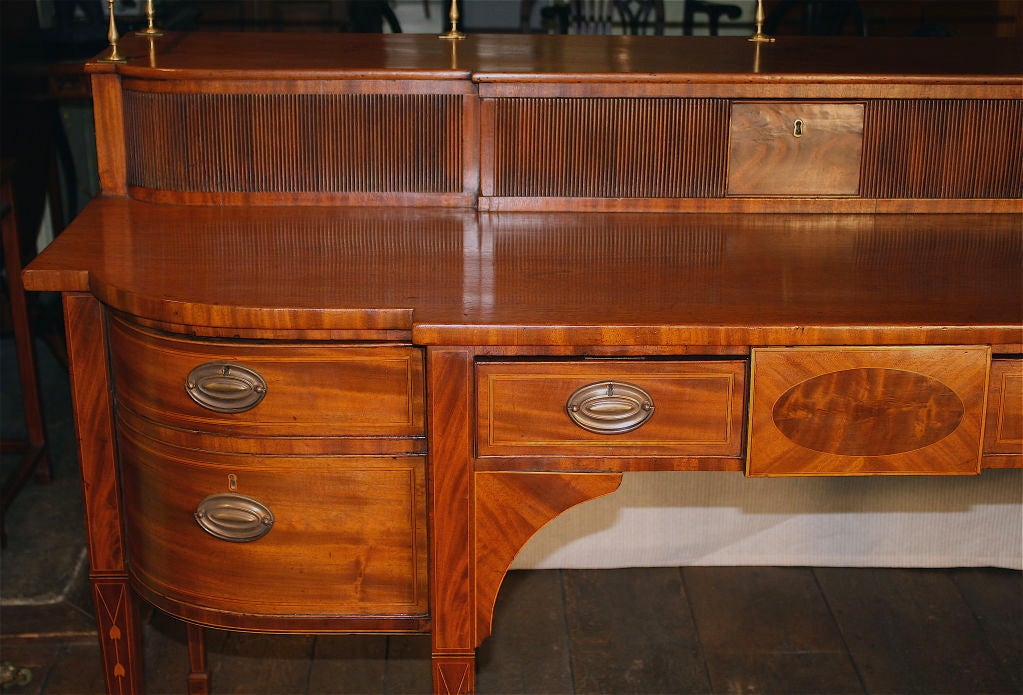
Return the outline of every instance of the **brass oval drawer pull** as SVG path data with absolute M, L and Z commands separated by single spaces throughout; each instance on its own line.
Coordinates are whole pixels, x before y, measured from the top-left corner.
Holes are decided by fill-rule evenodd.
M 222 362 L 212 362 L 200 365 L 191 370 L 186 381 L 186 390 L 190 397 L 199 405 L 213 411 L 225 413 L 236 413 L 248 411 L 259 404 L 266 394 L 267 386 L 262 376 L 253 369 L 237 364 Z
M 638 386 L 624 382 L 604 381 L 583 386 L 572 393 L 566 404 L 566 411 L 575 424 L 588 431 L 604 434 L 621 434 L 637 429 L 650 418 L 654 410 L 654 404 L 650 395 Z
M 234 542 L 252 542 L 268 534 L 274 523 L 273 513 L 264 503 L 254 498 L 236 493 L 218 493 L 206 497 L 198 504 L 194 513 L 195 520 L 204 531 L 219 539 Z

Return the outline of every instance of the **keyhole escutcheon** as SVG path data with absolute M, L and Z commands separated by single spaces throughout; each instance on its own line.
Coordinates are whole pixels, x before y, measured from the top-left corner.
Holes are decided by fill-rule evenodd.
M 803 132 L 803 121 L 800 119 L 796 119 L 793 123 L 793 136 L 798 138 L 802 136 Z

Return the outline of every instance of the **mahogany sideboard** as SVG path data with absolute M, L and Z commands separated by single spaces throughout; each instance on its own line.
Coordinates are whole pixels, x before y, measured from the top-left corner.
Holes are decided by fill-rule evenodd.
M 435 693 L 473 693 L 476 647 L 488 636 L 498 588 L 517 551 L 540 527 L 573 505 L 614 491 L 627 471 L 745 471 L 748 476 L 875 475 L 977 475 L 985 468 L 1023 466 L 1023 44 L 1007 40 L 782 39 L 763 45 L 728 38 L 476 36 L 455 43 L 428 36 L 166 34 L 122 40 L 123 63 L 91 61 L 102 193 L 24 273 L 27 288 L 63 292 L 96 613 L 109 693 L 142 693 L 139 599 L 189 623 L 190 693 L 208 692 L 202 626 L 266 632 L 430 632 Z

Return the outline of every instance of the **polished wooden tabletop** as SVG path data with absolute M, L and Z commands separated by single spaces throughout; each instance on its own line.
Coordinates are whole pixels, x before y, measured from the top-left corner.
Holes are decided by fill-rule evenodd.
M 619 36 L 471 35 L 461 42 L 443 41 L 432 35 L 394 34 L 367 35 L 349 34 L 170 33 L 153 39 L 132 33 L 120 42 L 119 51 L 130 59 L 122 64 L 92 62 L 88 68 L 94 72 L 118 72 L 126 76 L 187 79 L 224 79 L 243 74 L 246 79 L 337 78 L 474 79 L 481 82 L 497 81 L 582 79 L 667 81 L 854 82 L 882 77 L 899 82 L 926 81 L 930 84 L 972 82 L 1022 84 L 1023 42 L 997 39 L 887 39 L 786 37 L 759 47 L 741 37 L 651 37 Z
M 104 197 L 94 202 L 25 272 L 26 287 L 36 290 L 91 291 L 116 310 L 168 324 L 243 329 L 387 330 L 427 343 L 454 344 L 778 344 L 824 342 L 877 343 L 921 342 L 1023 344 L 1023 215 L 790 215 L 483 213 L 462 209 L 168 206 Z

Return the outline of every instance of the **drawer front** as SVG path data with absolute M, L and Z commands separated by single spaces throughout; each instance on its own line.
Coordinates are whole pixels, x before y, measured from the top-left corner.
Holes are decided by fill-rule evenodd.
M 488 456 L 738 456 L 741 450 L 743 401 L 745 386 L 745 363 L 741 361 L 700 362 L 588 360 L 584 362 L 490 362 L 477 364 L 477 454 Z
M 1023 360 L 998 359 L 992 361 L 985 433 L 984 453 L 1023 455 Z M 1019 463 L 1023 467 L 1023 459 Z
M 863 143 L 864 105 L 857 103 L 750 103 L 741 102 L 732 104 L 727 194 L 739 196 L 854 196 L 858 194 Z
M 279 436 L 420 436 L 424 429 L 423 362 L 420 350 L 403 346 L 352 347 L 341 345 L 303 344 L 274 345 L 268 343 L 190 340 L 148 331 L 114 319 L 110 331 L 112 371 L 119 408 L 127 408 L 144 417 L 173 427 L 225 434 Z
M 806 348 L 754 349 L 752 363 L 750 425 L 747 471 L 750 476 L 897 474 L 971 474 L 979 472 L 982 422 L 990 351 L 987 347 Z
M 169 446 L 139 435 L 121 424 L 119 435 L 128 544 L 133 576 L 151 592 L 174 601 L 215 611 L 261 616 L 342 615 L 422 615 L 427 613 L 427 551 L 425 504 L 425 459 L 421 456 L 343 457 L 304 457 L 228 455 Z

